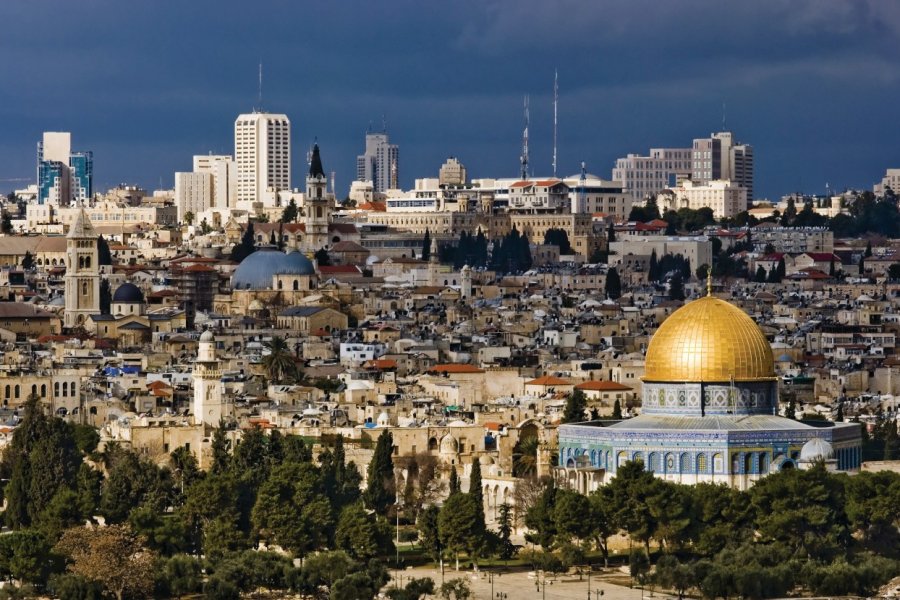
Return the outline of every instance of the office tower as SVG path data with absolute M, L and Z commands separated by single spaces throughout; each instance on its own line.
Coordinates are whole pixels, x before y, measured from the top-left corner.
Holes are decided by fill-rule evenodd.
M 212 185 L 211 208 L 235 208 L 237 198 L 237 174 L 236 163 L 230 155 L 194 155 L 193 160 L 193 173 L 208 173 L 212 175 Z
M 716 180 L 727 180 L 746 188 L 748 193 L 748 201 L 753 199 L 753 151 L 752 146 L 748 144 L 736 143 L 732 132 L 719 132 L 713 134 L 708 138 L 698 138 L 693 141 L 692 154 L 692 181 L 696 184 L 704 184 Z
M 388 189 L 395 189 L 399 187 L 399 150 L 397 145 L 390 144 L 387 132 L 380 133 L 367 133 L 365 153 L 357 157 L 357 181 L 371 181 L 374 187 L 374 191 L 383 193 Z
M 48 203 L 65 206 L 76 202 L 82 204 L 92 198 L 93 162 L 92 152 L 71 152 L 71 134 L 67 132 L 44 132 L 42 141 L 37 143 L 37 164 L 38 204 Z
M 235 122 L 235 151 L 234 155 L 237 168 L 237 201 L 259 202 L 267 190 L 289 190 L 291 186 L 291 161 L 290 122 L 287 115 L 258 112 L 239 115 Z

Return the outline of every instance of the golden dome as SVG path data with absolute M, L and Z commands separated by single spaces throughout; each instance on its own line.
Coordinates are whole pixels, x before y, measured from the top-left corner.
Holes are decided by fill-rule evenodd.
M 767 381 L 775 379 L 773 354 L 769 343 L 756 323 L 740 308 L 711 295 L 689 303 L 677 310 L 664 321 L 650 341 L 645 360 L 644 381 L 683 382 Z

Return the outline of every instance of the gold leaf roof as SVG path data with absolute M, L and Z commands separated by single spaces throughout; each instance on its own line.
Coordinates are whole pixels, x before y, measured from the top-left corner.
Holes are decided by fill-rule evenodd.
M 709 295 L 681 307 L 666 319 L 651 339 L 646 355 L 644 380 L 658 382 L 704 382 L 763 381 L 775 379 L 773 354 L 769 342 L 754 321 L 741 309 L 723 300 Z

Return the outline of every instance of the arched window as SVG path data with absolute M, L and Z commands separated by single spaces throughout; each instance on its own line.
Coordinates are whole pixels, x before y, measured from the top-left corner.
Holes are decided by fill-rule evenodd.
M 293 287 L 293 291 L 298 291 L 299 289 L 299 281 L 295 279 L 293 282 L 292 287 Z
M 706 454 L 701 453 L 697 455 L 696 462 L 697 460 L 697 472 L 702 474 L 708 472 L 708 467 L 707 458 Z
M 6 385 L 5 388 L 5 398 L 10 398 L 11 388 L 11 386 L 10 385 Z
M 680 472 L 683 474 L 690 473 L 691 469 L 691 460 L 690 455 L 686 453 L 682 453 L 680 457 Z
M 31 389 L 31 396 L 37 396 L 37 391 L 38 389 L 36 384 L 32 384 Z
M 59 398 L 60 394 L 60 383 L 55 381 L 54 386 L 54 396 Z
M 17 383 L 14 388 L 14 396 L 16 399 L 20 398 L 20 387 Z
M 46 384 L 42 384 L 40 390 L 40 394 L 42 398 L 45 398 L 47 393 L 47 388 Z
M 278 290 L 282 290 L 283 286 L 283 281 L 279 279 L 277 283 L 277 288 Z

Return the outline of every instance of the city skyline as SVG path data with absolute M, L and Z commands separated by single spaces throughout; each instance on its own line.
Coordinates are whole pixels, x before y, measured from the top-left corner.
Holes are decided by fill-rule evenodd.
M 258 105 L 258 64 L 264 65 L 262 109 L 289 115 L 295 148 L 292 171 L 304 173 L 306 149 L 318 139 L 343 197 L 356 173 L 355 159 L 364 149 L 366 129 L 381 130 L 384 118 L 391 138 L 403 151 L 400 185 L 408 189 L 416 177 L 434 177 L 447 156 L 457 156 L 473 176 L 516 176 L 523 124 L 522 96 L 530 95 L 530 163 L 535 175 L 548 175 L 552 170 L 553 76 L 559 70 L 559 175 L 578 173 L 582 159 L 590 172 L 608 179 L 617 158 L 656 147 L 683 147 L 722 128 L 723 106 L 728 129 L 755 148 L 757 196 L 773 198 L 797 190 L 813 193 L 848 187 L 868 188 L 900 160 L 900 152 L 892 141 L 900 131 L 887 101 L 900 90 L 900 69 L 890 58 L 900 30 L 900 8 L 877 2 L 765 2 L 739 8 L 695 0 L 665 7 L 654 3 L 520 2 L 464 3 L 464 8 L 399 2 L 386 7 L 354 3 L 354 9 L 264 1 L 259 9 L 281 17 L 249 23 L 238 11 L 212 10 L 207 2 L 129 7 L 99 0 L 80 8 L 16 2 L 0 6 L 0 18 L 14 26 L 1 43 L 0 78 L 7 83 L 0 95 L 0 189 L 8 191 L 34 182 L 34 145 L 43 131 L 71 131 L 81 147 L 94 151 L 96 190 L 122 182 L 171 189 L 175 171 L 189 171 L 193 154 L 232 154 L 234 118 Z M 78 44 L 74 37 L 88 25 L 105 33 Z M 161 31 L 168 44 L 147 50 Z M 311 23 L 299 37 L 293 33 L 299 22 Z M 549 35 L 554 28 L 569 34 Z M 32 34 L 39 22 L 42 36 Z

